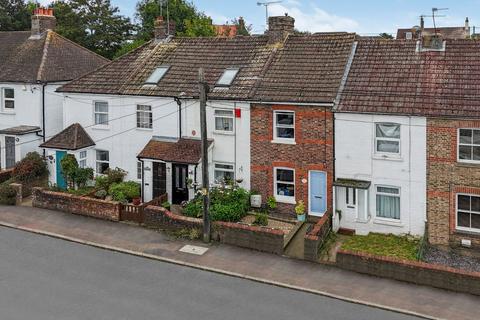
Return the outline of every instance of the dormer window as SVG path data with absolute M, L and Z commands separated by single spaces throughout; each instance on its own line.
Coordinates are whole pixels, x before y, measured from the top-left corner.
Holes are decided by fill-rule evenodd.
M 239 71 L 239 69 L 237 68 L 229 68 L 228 70 L 227 68 L 219 79 L 216 84 L 217 87 L 229 87 L 232 83 L 237 75 Z
M 160 66 L 155 69 L 150 76 L 146 81 L 145 84 L 150 85 L 157 85 L 159 81 L 163 78 L 169 69 L 171 67 L 167 66 Z

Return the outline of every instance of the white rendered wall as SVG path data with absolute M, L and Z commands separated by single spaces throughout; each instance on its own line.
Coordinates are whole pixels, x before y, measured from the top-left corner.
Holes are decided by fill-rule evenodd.
M 358 234 L 367 234 L 371 232 L 423 235 L 426 217 L 426 119 L 421 117 L 394 116 L 346 113 L 335 113 L 335 167 L 336 179 L 341 178 L 372 181 L 368 193 L 368 210 L 369 220 L 361 221 L 344 216 L 348 211 L 345 202 L 345 188 L 336 188 L 336 209 L 342 211 L 341 228 L 355 229 Z M 380 122 L 395 123 L 401 124 L 401 154 L 397 157 L 383 157 L 375 154 L 375 124 Z M 376 199 L 375 188 L 378 185 L 399 187 L 401 195 L 400 206 L 400 222 L 386 221 L 376 217 Z

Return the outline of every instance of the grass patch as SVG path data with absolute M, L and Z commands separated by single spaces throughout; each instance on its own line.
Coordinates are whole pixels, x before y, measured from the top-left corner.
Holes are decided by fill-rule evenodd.
M 344 242 L 341 248 L 348 251 L 361 252 L 379 256 L 384 256 L 415 261 L 417 258 L 420 245 L 420 239 L 409 236 L 399 236 L 388 234 L 384 234 L 370 233 L 369 235 L 365 236 L 356 235 L 351 237 Z

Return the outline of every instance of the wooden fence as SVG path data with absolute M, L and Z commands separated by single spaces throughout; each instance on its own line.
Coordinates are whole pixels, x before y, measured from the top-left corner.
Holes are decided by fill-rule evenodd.
M 161 206 L 164 202 L 168 201 L 168 194 L 164 194 L 155 198 L 148 202 L 144 203 L 140 205 L 126 204 L 122 205 L 120 217 L 120 221 L 128 221 L 137 223 L 142 224 L 145 220 L 145 215 L 144 210 L 148 205 L 157 206 Z

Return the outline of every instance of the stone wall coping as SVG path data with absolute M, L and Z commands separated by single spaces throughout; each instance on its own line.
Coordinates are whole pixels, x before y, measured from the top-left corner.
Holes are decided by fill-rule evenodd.
M 361 252 L 349 251 L 350 250 L 339 249 L 336 255 L 340 254 L 354 256 L 367 260 L 374 260 L 401 265 L 407 267 L 414 268 L 429 269 L 427 270 L 446 272 L 467 276 L 478 278 L 480 278 L 480 272 L 475 272 L 452 268 L 447 266 L 437 265 L 419 261 L 414 261 L 395 258 L 393 257 L 379 256 Z
M 252 231 L 253 232 L 260 232 L 283 236 L 286 234 L 282 231 L 277 229 L 272 229 L 259 226 L 250 226 L 250 225 L 231 222 L 215 221 L 212 226 L 218 226 L 228 228 L 233 228 Z M 162 212 L 171 219 L 176 220 L 191 222 L 192 223 L 203 224 L 203 219 L 188 217 L 181 215 L 175 214 L 165 208 L 151 205 L 145 209 Z
M 61 192 L 48 190 L 44 188 L 38 187 L 36 187 L 32 189 L 34 190 L 38 190 L 42 192 L 43 193 L 61 197 L 74 199 L 79 200 L 86 200 L 99 203 L 110 204 L 115 205 L 119 205 L 122 203 L 115 201 L 105 200 L 99 199 L 83 196 L 76 195 L 65 192 Z
M 315 241 L 320 239 L 319 234 L 322 229 L 324 224 L 327 222 L 328 222 L 330 213 L 325 213 L 321 218 L 314 226 L 310 232 L 305 236 L 305 239 Z

